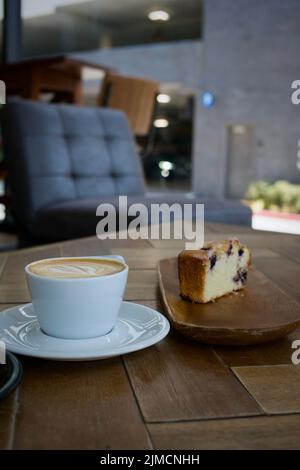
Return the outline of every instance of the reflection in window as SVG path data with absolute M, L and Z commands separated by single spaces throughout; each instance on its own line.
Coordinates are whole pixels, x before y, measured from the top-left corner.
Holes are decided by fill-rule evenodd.
M 202 5 L 202 1 L 189 0 L 172 2 L 172 10 L 171 14 L 165 11 L 149 11 L 149 2 L 142 0 L 138 2 L 131 0 L 122 0 L 117 9 L 115 2 L 111 0 L 47 0 L 43 1 L 31 0 L 22 0 L 23 31 L 23 48 L 26 57 L 34 56 L 66 53 L 96 49 L 133 45 L 175 41 L 200 38 L 200 30 Z M 167 21 L 161 19 L 155 21 L 148 18 L 150 13 L 166 18 L 169 14 Z

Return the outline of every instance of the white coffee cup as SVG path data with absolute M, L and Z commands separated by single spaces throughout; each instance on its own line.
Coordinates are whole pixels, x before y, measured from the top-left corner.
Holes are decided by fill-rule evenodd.
M 116 255 L 84 257 L 84 259 L 108 259 L 116 260 L 124 266 L 120 271 L 112 274 L 93 277 L 67 278 L 47 277 L 33 273 L 29 268 L 36 262 L 28 264 L 25 268 L 26 277 L 32 300 L 33 307 L 41 328 L 45 333 L 51 336 L 68 339 L 81 339 L 102 336 L 110 332 L 116 324 L 122 302 L 128 275 L 128 267 L 123 257 Z M 68 257 L 68 259 L 77 259 L 82 257 Z M 53 262 L 62 258 L 52 258 Z

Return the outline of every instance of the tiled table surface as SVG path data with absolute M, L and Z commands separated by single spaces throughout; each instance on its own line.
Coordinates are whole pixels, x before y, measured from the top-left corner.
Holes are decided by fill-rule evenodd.
M 244 347 L 213 347 L 190 341 L 172 331 L 166 339 L 151 348 L 125 356 L 102 361 L 79 363 L 67 363 L 46 361 L 21 357 L 25 374 L 20 387 L 0 404 L 0 449 L 192 449 L 279 449 L 300 447 L 300 367 L 291 363 L 291 344 L 294 339 L 300 339 L 300 330 L 281 340 L 260 346 Z M 156 266 L 159 259 L 176 256 L 184 244 L 180 241 L 113 240 L 102 242 L 94 237 L 1 254 L 0 309 L 30 300 L 23 272 L 24 266 L 31 261 L 47 257 L 89 255 L 112 253 L 124 255 L 129 265 L 130 271 L 126 299 L 162 310 L 157 282 Z M 258 232 L 244 227 L 218 224 L 206 224 L 206 240 L 237 236 L 252 249 L 254 265 L 292 297 L 300 302 L 300 246 L 299 237 Z

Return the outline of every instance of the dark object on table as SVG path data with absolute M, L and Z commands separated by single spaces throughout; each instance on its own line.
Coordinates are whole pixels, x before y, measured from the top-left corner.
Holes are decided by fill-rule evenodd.
M 4 398 L 18 386 L 21 381 L 22 375 L 22 368 L 21 364 L 17 358 L 10 352 L 6 352 L 6 364 L 0 364 L 0 400 L 4 399 Z

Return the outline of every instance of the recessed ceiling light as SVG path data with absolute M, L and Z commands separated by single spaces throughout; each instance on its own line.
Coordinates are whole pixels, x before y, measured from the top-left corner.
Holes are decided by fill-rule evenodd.
M 148 18 L 152 21 L 167 21 L 170 19 L 170 15 L 167 11 L 163 10 L 154 10 L 150 12 L 149 11 Z
M 166 178 L 168 177 L 170 173 L 169 170 L 163 170 L 165 169 L 161 170 L 161 176 L 165 178 Z
M 161 118 L 160 119 L 156 119 L 154 122 L 154 126 L 157 128 L 164 128 L 168 127 L 169 123 L 169 121 L 167 119 Z
M 171 99 L 170 95 L 163 93 L 161 93 L 157 95 L 157 102 L 165 104 L 170 102 L 171 100 Z
M 161 170 L 168 170 L 166 171 L 172 170 L 174 165 L 173 164 L 172 162 L 168 161 L 160 161 L 158 165 Z

